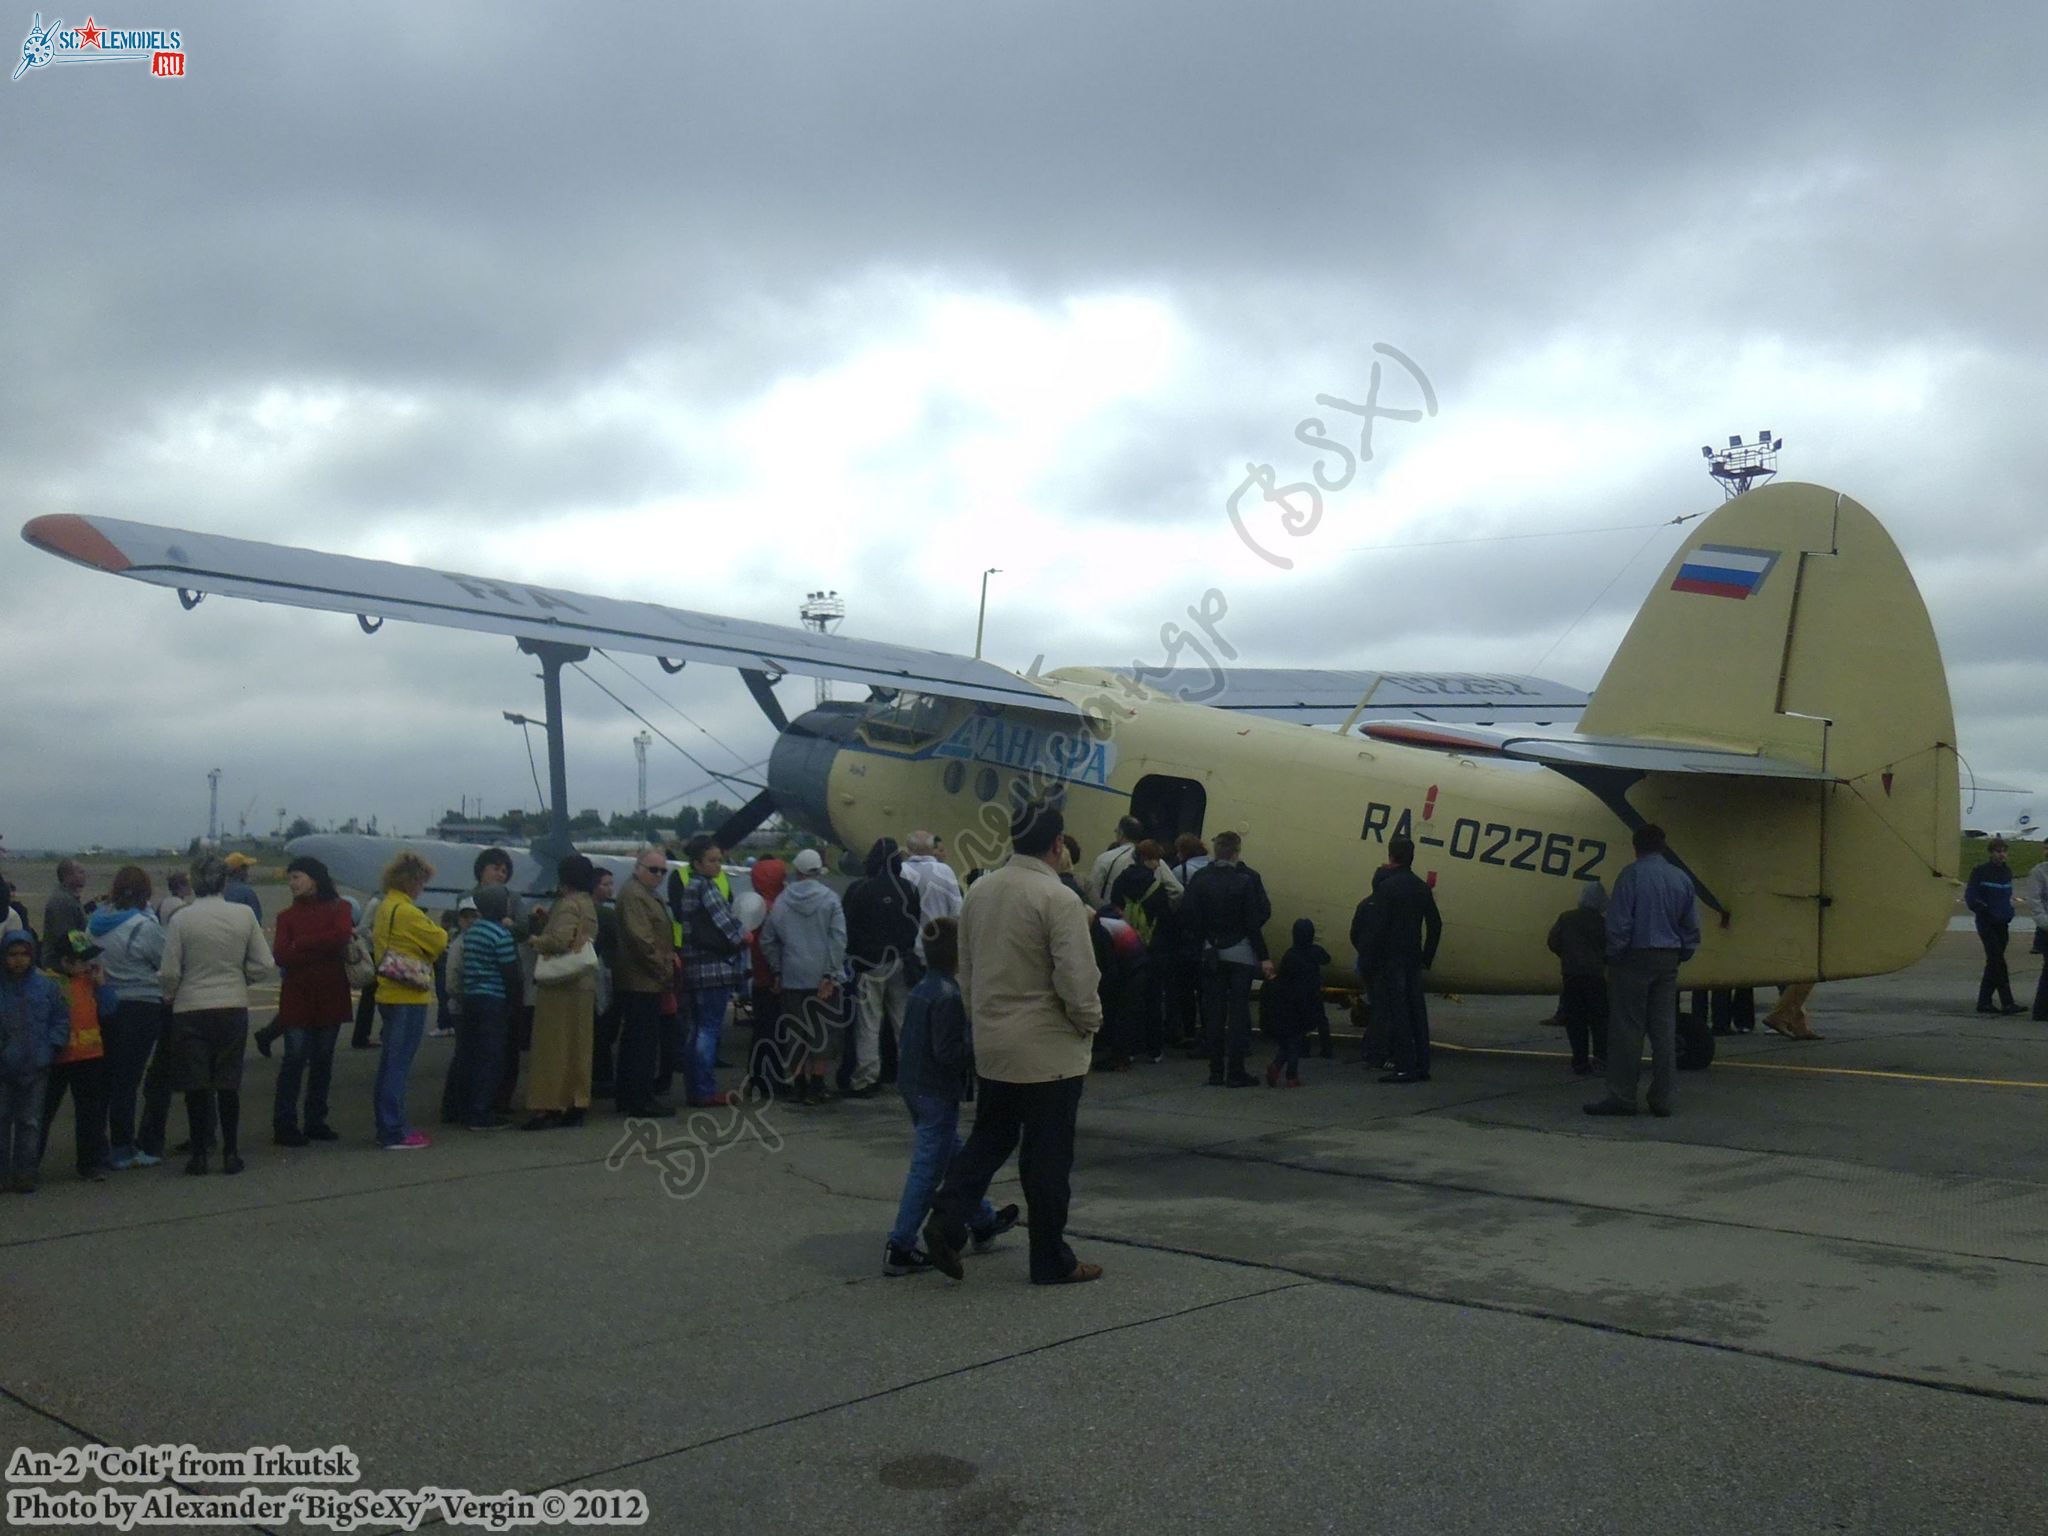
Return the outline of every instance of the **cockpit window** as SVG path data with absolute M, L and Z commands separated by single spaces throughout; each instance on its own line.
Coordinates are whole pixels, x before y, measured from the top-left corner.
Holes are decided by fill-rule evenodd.
M 904 691 L 891 700 L 876 703 L 863 719 L 861 734 L 872 744 L 915 748 L 928 744 L 939 736 L 946 723 L 949 701 L 933 695 Z

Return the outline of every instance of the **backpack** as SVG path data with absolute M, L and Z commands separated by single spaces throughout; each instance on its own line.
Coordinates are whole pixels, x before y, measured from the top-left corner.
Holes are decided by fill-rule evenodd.
M 1151 885 L 1137 901 L 1126 903 L 1124 907 L 1124 919 L 1148 951 L 1153 947 L 1160 926 L 1153 918 L 1147 905 L 1153 897 L 1164 889 L 1164 880 L 1156 876 Z

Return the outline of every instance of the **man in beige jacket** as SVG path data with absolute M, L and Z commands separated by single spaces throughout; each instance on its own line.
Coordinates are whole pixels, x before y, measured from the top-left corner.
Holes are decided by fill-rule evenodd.
M 613 984 L 619 1000 L 621 1022 L 615 1073 L 615 1100 L 621 1113 L 644 1118 L 673 1118 L 675 1110 L 655 1096 L 661 994 L 673 986 L 675 975 L 673 929 L 669 912 L 657 893 L 669 877 L 668 855 L 660 847 L 646 847 L 637 855 L 634 872 L 619 893 L 616 908 L 619 932 Z
M 1059 877 L 1068 867 L 1059 810 L 1028 805 L 1012 826 L 1012 857 L 968 889 L 959 921 L 960 987 L 971 1025 L 977 1082 L 974 1129 L 951 1165 L 924 1229 L 926 1248 L 935 1266 L 955 1280 L 965 1277 L 960 1257 L 969 1240 L 968 1217 L 978 1209 L 994 1176 L 1016 1150 L 1029 1216 L 1031 1282 L 1038 1284 L 1075 1283 L 1099 1278 L 1101 1266 L 1079 1262 L 1065 1242 L 1077 1110 L 1091 1059 L 1092 1038 L 1103 1022 L 1086 908 Z

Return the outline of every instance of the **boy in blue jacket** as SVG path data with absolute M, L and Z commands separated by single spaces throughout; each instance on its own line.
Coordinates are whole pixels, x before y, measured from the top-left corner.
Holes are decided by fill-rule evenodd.
M 922 928 L 926 974 L 910 994 L 898 1048 L 898 1088 L 915 1127 L 912 1158 L 895 1223 L 885 1246 L 884 1275 L 894 1277 L 926 1272 L 933 1264 L 916 1243 L 934 1196 L 962 1143 L 958 1133 L 960 1103 L 972 1099 L 975 1074 L 970 1028 L 957 980 L 958 926 L 954 918 L 939 917 Z M 1020 1212 L 1015 1203 L 997 1210 L 985 1199 L 970 1224 L 974 1252 L 986 1252 L 999 1236 L 1016 1226 Z
M 0 936 L 0 1175 L 8 1192 L 34 1192 L 40 1155 L 42 1107 L 49 1064 L 70 1041 L 69 1009 L 60 985 L 36 969 L 36 943 L 30 932 L 16 928 Z

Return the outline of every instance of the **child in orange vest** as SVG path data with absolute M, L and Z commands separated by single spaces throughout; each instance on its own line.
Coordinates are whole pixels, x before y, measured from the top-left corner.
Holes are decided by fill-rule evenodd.
M 64 989 L 69 1007 L 70 1032 L 68 1045 L 56 1054 L 49 1069 L 43 1102 L 38 1163 L 47 1145 L 52 1120 L 68 1089 L 73 1099 L 76 1165 L 80 1179 L 102 1183 L 109 1169 L 107 1084 L 100 1020 L 103 1011 L 110 1012 L 119 1002 L 111 987 L 106 985 L 96 962 L 101 950 L 86 932 L 76 930 L 57 942 L 58 971 L 51 976 Z

